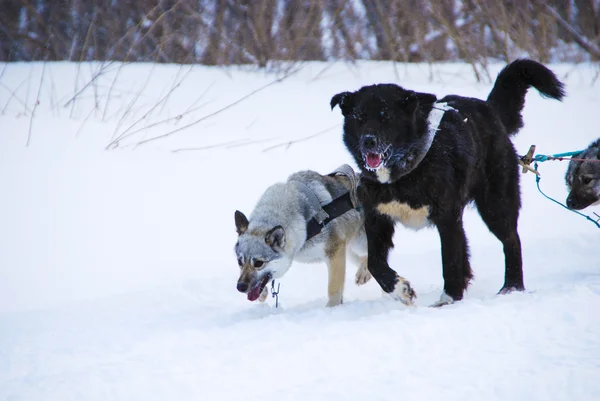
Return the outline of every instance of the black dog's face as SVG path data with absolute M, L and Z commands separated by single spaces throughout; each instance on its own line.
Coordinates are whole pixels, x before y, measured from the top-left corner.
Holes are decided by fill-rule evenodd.
M 407 174 L 415 168 L 422 159 L 424 150 L 427 146 L 427 116 L 437 98 L 433 95 L 413 92 L 392 84 L 365 86 L 356 92 L 345 92 L 335 95 L 331 100 L 331 107 L 339 106 L 345 119 L 344 124 L 344 143 L 361 169 L 365 177 L 384 183 L 389 183 Z

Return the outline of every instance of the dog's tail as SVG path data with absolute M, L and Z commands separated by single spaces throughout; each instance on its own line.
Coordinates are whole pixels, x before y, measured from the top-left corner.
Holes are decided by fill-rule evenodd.
M 518 59 L 502 69 L 497 78 L 494 86 L 488 97 L 487 102 L 489 104 L 497 110 L 506 129 L 509 135 L 514 135 L 523 126 L 523 122 L 521 112 L 524 106 L 526 92 L 531 87 L 536 88 L 540 94 L 544 97 L 560 100 L 565 96 L 564 85 L 556 76 L 554 73 L 543 65 L 535 61 L 527 59 Z

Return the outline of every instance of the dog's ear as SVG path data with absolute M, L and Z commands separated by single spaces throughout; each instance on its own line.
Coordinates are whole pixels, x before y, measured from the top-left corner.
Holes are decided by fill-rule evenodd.
M 236 230 L 238 234 L 239 235 L 240 235 L 246 232 L 248 228 L 249 222 L 245 215 L 241 212 L 237 210 L 236 209 L 235 216 L 235 220 Z
M 352 107 L 353 93 L 349 92 L 343 92 L 335 95 L 331 98 L 330 105 L 332 110 L 338 104 L 344 116 L 350 111 Z
M 282 226 L 276 226 L 267 233 L 265 237 L 265 242 L 272 247 L 276 247 L 283 248 L 285 245 L 285 232 Z
M 413 114 L 421 107 L 426 105 L 430 105 L 436 102 L 437 98 L 435 95 L 426 93 L 411 92 L 409 95 L 404 98 L 401 102 L 401 107 L 408 113 Z
M 438 100 L 437 99 L 436 95 L 427 93 L 416 93 L 416 95 L 419 100 L 419 104 L 422 105 L 429 105 L 434 103 Z

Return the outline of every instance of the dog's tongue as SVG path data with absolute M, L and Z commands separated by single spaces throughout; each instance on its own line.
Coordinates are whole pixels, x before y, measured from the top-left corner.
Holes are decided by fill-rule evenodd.
M 260 295 L 260 285 L 257 285 L 256 288 L 249 292 L 248 293 L 248 301 L 252 301 L 253 302 L 257 300 Z
M 373 168 L 377 168 L 380 165 L 381 161 L 381 155 L 376 153 L 367 153 L 366 157 L 366 161 L 369 167 Z
M 254 301 L 258 299 L 260 295 L 262 286 L 259 283 L 254 289 L 247 293 L 247 299 L 250 301 Z

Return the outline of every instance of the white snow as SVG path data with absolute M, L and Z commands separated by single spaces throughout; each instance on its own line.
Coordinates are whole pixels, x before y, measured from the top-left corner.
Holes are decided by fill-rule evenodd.
M 72 102 L 65 105 L 102 68 L 100 64 L 47 63 L 42 80 L 43 64 L 13 63 L 0 65 L 0 400 L 330 400 L 600 400 L 600 229 L 540 196 L 531 173 L 522 176 L 523 204 L 520 225 L 527 292 L 496 296 L 503 283 L 504 263 L 501 245 L 487 230 L 472 207 L 465 217 L 475 278 L 464 301 L 438 309 L 429 308 L 442 294 L 440 246 L 436 231 L 397 229 L 391 265 L 412 284 L 418 294 L 417 307 L 409 308 L 384 296 L 373 280 L 361 288 L 352 284 L 357 266 L 349 265 L 344 305 L 326 309 L 326 265 L 295 264 L 281 281 L 280 307 L 249 303 L 235 288 L 238 270 L 233 248 L 236 238 L 233 214 L 237 208 L 248 215 L 264 189 L 295 171 L 309 168 L 325 173 L 352 161 L 341 141 L 341 112 L 328 106 L 333 94 L 377 82 L 395 82 L 412 89 L 439 94 L 455 93 L 486 98 L 492 83 L 476 83 L 468 64 L 420 65 L 362 62 L 355 65 L 307 63 L 295 74 L 224 110 L 218 111 L 280 77 L 245 68 L 224 69 L 143 64 L 111 65 Z M 600 135 L 595 117 L 600 109 L 600 92 L 592 66 L 552 65 L 567 85 L 568 96 L 563 103 L 541 98 L 534 90 L 528 94 L 524 111 L 525 127 L 513 141 L 521 155 L 534 143 L 543 155 L 582 149 Z M 542 189 L 563 202 L 566 196 L 564 178 L 567 162 L 541 163 Z M 209 117 L 167 137 L 138 145 L 141 141 L 169 133 L 217 112 Z M 104 150 L 113 138 L 124 137 L 117 147 Z

